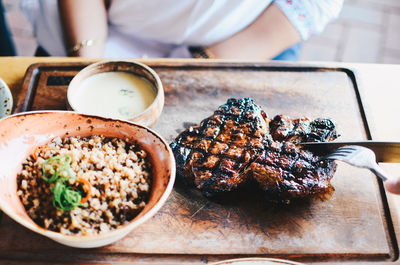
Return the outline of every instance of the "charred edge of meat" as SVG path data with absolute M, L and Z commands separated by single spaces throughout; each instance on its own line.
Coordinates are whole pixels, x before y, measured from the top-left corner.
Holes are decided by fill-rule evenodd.
M 323 142 L 330 141 L 334 140 L 340 136 L 337 132 L 335 123 L 331 119 L 325 118 L 318 118 L 313 121 L 307 118 L 292 119 L 285 115 L 276 115 L 273 119 L 270 124 L 270 133 L 275 141 L 287 141 L 296 143 L 305 142 Z
M 235 117 L 234 120 L 239 120 L 250 121 L 256 119 L 260 117 L 264 120 L 268 118 L 266 113 L 261 109 L 261 107 L 254 103 L 253 99 L 247 97 L 247 98 L 236 99 L 232 98 L 228 99 L 226 103 L 218 107 L 218 108 L 214 113 L 214 115 L 221 114 L 228 117 Z
M 176 173 L 177 177 L 184 181 L 186 185 L 193 185 L 193 180 L 191 181 L 187 180 L 184 176 L 184 170 L 185 166 L 187 163 L 192 152 L 192 149 L 188 148 L 183 145 L 182 145 L 177 142 L 171 142 L 170 146 L 175 157 L 176 165 Z
M 244 98 L 238 99 L 233 98 L 229 98 L 226 103 L 220 106 L 215 112 L 215 114 L 218 113 L 222 113 L 226 115 L 232 114 L 233 115 L 238 115 L 238 114 L 243 112 L 254 113 L 261 111 L 261 108 L 257 105 L 255 104 L 253 99 L 248 97 Z M 241 111 L 237 112 L 237 110 L 238 109 Z M 232 108 L 234 107 L 238 108 L 236 109 Z
M 306 135 L 310 133 L 312 129 L 311 126 L 311 122 L 308 118 L 296 119 L 292 119 L 285 115 L 276 115 L 270 123 L 270 133 L 273 139 L 273 140 L 281 142 L 283 141 L 300 142 Z
M 316 118 L 312 123 L 312 129 L 311 133 L 307 135 L 306 141 L 311 142 L 321 142 L 332 141 L 339 137 L 341 135 L 337 133 L 336 129 L 336 125 L 331 119 L 325 118 Z

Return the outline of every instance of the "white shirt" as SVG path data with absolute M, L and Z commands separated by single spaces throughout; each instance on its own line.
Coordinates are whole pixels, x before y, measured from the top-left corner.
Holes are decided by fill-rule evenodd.
M 303 40 L 307 39 L 313 34 L 320 33 L 329 21 L 336 17 L 340 11 L 343 0 L 205 0 L 113 0 L 108 11 L 108 20 L 109 26 L 107 39 L 105 47 L 104 57 L 109 58 L 171 57 L 189 57 L 186 47 L 191 45 L 206 46 L 223 40 L 242 30 L 249 25 L 272 3 L 277 4 L 299 32 Z M 42 47 L 53 56 L 66 56 L 66 51 L 63 43 L 62 30 L 56 0 L 22 0 L 21 6 L 33 26 L 38 43 Z

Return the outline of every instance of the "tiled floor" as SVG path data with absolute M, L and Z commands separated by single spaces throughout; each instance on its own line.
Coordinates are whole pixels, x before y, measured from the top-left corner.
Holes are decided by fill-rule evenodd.
M 320 35 L 311 37 L 311 39 L 304 43 L 300 59 L 311 61 L 333 61 L 356 62 L 379 63 L 391 63 L 400 64 L 400 0 L 345 0 L 344 6 L 339 18 L 328 26 L 324 32 Z M 33 37 L 33 33 L 31 28 L 19 9 L 18 4 L 19 0 L 2 0 L 6 10 L 6 16 L 16 47 L 18 55 L 25 56 L 29 56 L 33 55 L 36 48 L 36 43 Z

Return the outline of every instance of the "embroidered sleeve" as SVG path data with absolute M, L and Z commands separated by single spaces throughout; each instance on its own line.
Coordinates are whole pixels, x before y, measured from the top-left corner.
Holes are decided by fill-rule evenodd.
M 307 40 L 311 35 L 321 33 L 329 22 L 337 17 L 339 14 L 343 4 L 343 0 L 276 0 L 272 2 L 277 5 L 283 12 L 289 20 L 295 27 L 300 34 L 303 40 Z

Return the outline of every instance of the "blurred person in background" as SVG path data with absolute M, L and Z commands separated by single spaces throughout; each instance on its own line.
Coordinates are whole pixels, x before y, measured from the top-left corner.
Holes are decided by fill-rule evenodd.
M 1 0 L 0 1 L 0 41 L 1 39 L 0 46 L 0 56 L 15 56 L 15 49 L 8 29 L 5 17 L 5 11 Z
M 187 58 L 208 58 L 256 60 L 298 60 L 300 44 L 314 34 L 321 33 L 327 24 L 338 16 L 344 0 L 149 0 L 22 0 L 21 6 L 28 19 L 32 24 L 39 47 L 36 54 L 40 56 L 70 56 L 116 58 L 157 58 L 164 57 Z

